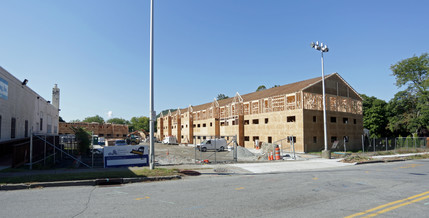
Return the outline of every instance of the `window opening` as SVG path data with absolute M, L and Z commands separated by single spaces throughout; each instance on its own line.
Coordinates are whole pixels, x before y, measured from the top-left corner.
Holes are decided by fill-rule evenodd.
M 12 118 L 11 121 L 11 138 L 15 138 L 16 134 L 16 118 Z
M 294 116 L 288 116 L 287 118 L 287 122 L 295 122 L 296 121 L 296 117 Z
M 291 137 L 293 138 L 293 142 L 296 143 L 296 136 Z M 290 143 L 291 142 L 290 137 L 287 137 L 287 142 Z
M 24 131 L 25 137 L 28 137 L 28 120 L 25 120 L 25 133 Z

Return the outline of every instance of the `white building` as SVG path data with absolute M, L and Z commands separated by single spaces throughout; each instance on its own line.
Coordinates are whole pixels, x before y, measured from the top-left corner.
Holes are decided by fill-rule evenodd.
M 1 67 L 0 68 L 0 142 L 5 142 L 11 140 L 26 138 L 30 136 L 30 131 L 33 130 L 33 133 L 37 134 L 58 135 L 59 117 L 59 108 L 53 105 L 59 105 L 59 102 L 54 102 L 53 104 L 49 101 L 43 98 L 27 86 L 28 80 L 24 79 L 23 81 L 19 80 L 11 74 Z M 59 101 L 59 89 L 55 85 L 53 95 L 53 101 Z

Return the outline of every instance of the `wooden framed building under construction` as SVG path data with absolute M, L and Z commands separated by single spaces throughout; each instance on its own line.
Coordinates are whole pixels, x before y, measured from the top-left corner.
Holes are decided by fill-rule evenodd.
M 167 136 L 175 136 L 179 143 L 194 143 L 194 136 L 226 136 L 237 135 L 238 144 L 247 148 L 255 147 L 255 141 L 271 143 L 289 136 L 294 136 L 295 148 L 297 152 L 308 152 L 324 150 L 323 117 L 322 77 L 310 79 L 243 95 L 238 93 L 233 97 L 196 106 L 192 106 L 162 115 L 157 120 L 157 138 L 162 139 Z M 335 141 L 343 141 L 344 136 L 348 138 L 347 149 L 359 149 L 361 145 L 361 137 L 363 130 L 362 97 L 337 73 L 325 76 L 328 144 L 330 148 Z

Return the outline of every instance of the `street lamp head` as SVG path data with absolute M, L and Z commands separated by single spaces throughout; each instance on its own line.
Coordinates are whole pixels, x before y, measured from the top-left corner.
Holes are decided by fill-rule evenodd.
M 328 49 L 327 45 L 324 45 L 324 48 L 323 46 L 321 50 L 323 51 L 321 52 L 328 52 L 329 51 L 329 47 Z
M 329 49 L 326 44 L 320 43 L 320 46 L 318 41 L 316 41 L 316 43 L 312 42 L 311 41 L 311 45 L 310 43 L 311 47 L 317 50 L 324 52 L 328 52 L 329 50 Z

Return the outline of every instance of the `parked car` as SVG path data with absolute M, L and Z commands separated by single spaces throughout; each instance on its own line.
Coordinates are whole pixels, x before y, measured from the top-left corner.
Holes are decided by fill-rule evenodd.
M 167 138 L 166 136 L 162 142 L 164 144 L 177 144 L 177 140 L 175 136 L 167 136 Z
M 92 149 L 91 151 L 95 154 L 103 154 L 104 147 L 96 144 L 94 144 Z
M 115 142 L 115 146 L 124 146 L 128 145 L 125 140 L 116 140 Z
M 205 152 L 208 150 L 213 150 L 222 151 L 227 147 L 227 143 L 225 139 L 207 139 L 209 140 L 204 140 L 202 143 L 197 145 L 198 150 L 203 151 L 201 152 Z

